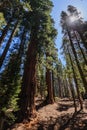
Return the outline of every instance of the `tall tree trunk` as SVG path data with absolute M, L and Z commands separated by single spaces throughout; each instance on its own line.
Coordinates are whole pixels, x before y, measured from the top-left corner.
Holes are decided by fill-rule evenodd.
M 35 115 L 35 93 L 36 87 L 35 89 L 36 85 L 36 69 L 37 59 L 36 61 L 37 57 L 37 46 L 38 44 L 36 32 L 37 29 L 36 28 L 32 28 L 30 40 L 30 43 L 28 47 L 27 56 L 25 65 L 24 69 L 23 80 L 21 90 L 21 92 L 19 96 L 20 98 L 19 104 L 20 110 L 20 115 L 19 115 L 22 120 L 25 119 L 31 119 L 29 118 Z
M 67 83 L 69 93 L 69 97 L 71 100 L 72 95 L 71 91 L 68 80 L 66 77 Z
M 54 82 L 54 73 L 52 69 L 52 81 L 53 91 L 53 95 L 55 101 L 55 93 Z
M 87 93 L 87 82 L 84 75 L 79 62 L 75 49 L 73 44 L 69 30 L 67 28 L 67 32 L 69 37 L 71 47 L 74 55 L 77 66 L 82 80 L 84 87 Z
M 48 95 L 47 96 L 47 102 L 52 104 L 53 103 L 54 103 L 53 90 L 52 82 L 51 71 L 50 69 L 46 68 L 46 82 Z
M 57 69 L 57 75 L 58 87 L 58 95 L 61 99 L 62 97 L 62 82 L 60 81 L 62 81 L 60 76 L 59 75 L 61 74 L 58 74 L 59 70 L 58 65 L 56 69 Z
M 87 43 L 84 38 L 83 33 L 82 35 L 81 31 L 78 31 L 79 34 L 83 44 L 86 50 L 87 53 Z
M 69 82 L 71 91 L 74 104 L 75 112 L 77 112 L 77 107 L 76 103 L 75 98 L 74 88 L 71 80 L 69 76 Z
M 62 98 L 62 94 L 61 87 L 62 86 L 60 77 L 58 76 L 57 75 L 58 83 L 58 89 L 59 97 Z
M 0 47 L 2 43 L 4 39 L 4 38 L 6 35 L 8 31 L 10 25 L 14 18 L 15 12 L 14 10 L 12 13 L 12 15 L 9 20 L 7 24 L 4 29 L 3 28 L 2 34 L 0 38 Z
M 86 65 L 87 65 L 87 60 L 83 51 L 80 45 L 80 43 L 77 37 L 77 35 L 75 31 L 74 30 L 74 34 L 79 48 L 81 52 Z
M 24 53 L 25 38 L 26 36 L 25 37 L 26 31 L 25 26 L 23 32 L 21 36 L 21 41 L 20 46 L 18 52 L 19 57 L 21 58 Z
M 83 109 L 83 103 L 81 95 L 79 90 L 78 83 L 77 81 L 75 72 L 73 64 L 70 53 L 68 48 L 67 47 L 68 51 L 68 52 L 71 64 L 73 72 L 73 75 L 75 83 L 78 96 L 78 97 L 80 104 L 80 108 Z
M 25 68 L 24 70 L 23 81 L 21 93 L 21 105 L 20 103 L 21 107 L 20 105 L 21 109 L 21 113 L 23 117 L 22 118 L 28 119 L 34 114 L 35 108 L 35 101 L 34 97 L 35 99 L 35 95 L 36 79 L 36 53 L 35 55 L 36 48 L 34 44 L 32 43 L 29 44 L 29 45 L 27 57 Z
M 64 87 L 65 91 L 65 97 L 70 97 L 70 90 L 68 85 L 67 78 L 65 78 L 65 89 Z
M 18 24 L 18 20 L 19 21 L 18 19 L 15 24 L 14 28 L 9 39 L 3 52 L 0 58 L 0 69 L 2 66 L 3 62 L 5 58 L 9 48 L 13 37 Z
M 12 21 L 12 18 L 7 24 L 2 32 L 2 34 L 0 38 L 0 47 L 2 43 L 3 42 L 4 38 L 6 35 L 8 31 L 10 25 Z

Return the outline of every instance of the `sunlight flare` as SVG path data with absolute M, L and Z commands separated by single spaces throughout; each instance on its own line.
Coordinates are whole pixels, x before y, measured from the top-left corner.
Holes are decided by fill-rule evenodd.
M 75 16 L 71 16 L 70 17 L 69 16 L 70 22 L 74 22 L 79 19 Z

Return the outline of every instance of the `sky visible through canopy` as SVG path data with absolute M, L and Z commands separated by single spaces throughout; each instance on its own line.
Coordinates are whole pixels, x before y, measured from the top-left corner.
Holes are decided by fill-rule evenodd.
M 60 49 L 62 42 L 62 36 L 60 24 L 60 17 L 61 11 L 66 11 L 67 10 L 67 6 L 70 5 L 72 5 L 78 9 L 81 13 L 81 16 L 85 19 L 83 20 L 87 20 L 87 0 L 52 0 L 52 1 L 54 5 L 52 13 L 52 17 L 53 17 L 55 22 L 55 26 L 58 31 L 58 35 L 56 41 L 56 46 L 57 44 L 59 58 L 61 59 L 63 64 L 65 64 L 65 62 L 63 56 L 62 57 L 60 53 Z

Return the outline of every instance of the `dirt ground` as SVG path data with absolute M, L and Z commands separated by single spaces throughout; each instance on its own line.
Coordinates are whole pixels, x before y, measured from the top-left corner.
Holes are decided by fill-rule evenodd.
M 84 107 L 83 111 L 79 111 L 79 105 L 77 101 L 78 111 L 77 113 L 74 113 L 73 101 L 68 100 L 70 99 L 64 98 L 66 99 L 61 99 L 57 101 L 53 104 L 46 105 L 40 100 L 42 99 L 36 99 L 36 105 L 37 113 L 37 117 L 29 123 L 28 122 L 23 124 L 24 123 L 17 124 L 16 123 L 15 128 L 11 129 L 12 130 L 87 130 L 87 99 L 85 100 L 84 101 Z

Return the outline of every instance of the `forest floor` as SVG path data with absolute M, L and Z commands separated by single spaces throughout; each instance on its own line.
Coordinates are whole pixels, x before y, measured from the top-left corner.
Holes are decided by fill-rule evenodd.
M 83 111 L 79 111 L 79 106 L 77 101 L 78 111 L 77 113 L 74 113 L 74 110 L 73 101 L 70 100 L 66 98 L 62 99 L 60 99 L 53 104 L 45 105 L 42 101 L 41 99 L 37 98 L 36 101 L 37 117 L 29 123 L 28 122 L 23 124 L 24 123 L 17 124 L 14 126 L 16 127 L 10 130 L 87 130 L 87 99 L 84 100 L 84 107 Z

